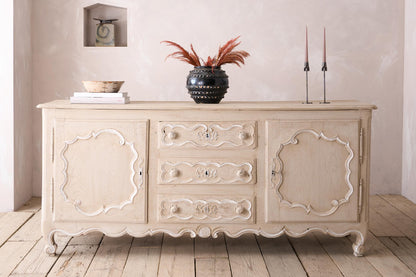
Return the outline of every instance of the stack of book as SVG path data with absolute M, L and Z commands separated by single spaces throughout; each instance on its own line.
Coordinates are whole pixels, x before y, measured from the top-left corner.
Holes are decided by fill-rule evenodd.
M 98 93 L 78 92 L 74 92 L 74 94 L 70 99 L 70 103 L 78 104 L 81 103 L 87 103 L 110 104 L 126 104 L 130 102 L 130 98 L 127 94 L 127 92 L 109 93 Z

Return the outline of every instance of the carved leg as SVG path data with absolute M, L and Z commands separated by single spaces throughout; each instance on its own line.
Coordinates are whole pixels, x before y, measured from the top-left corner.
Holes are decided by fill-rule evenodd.
M 361 232 L 357 232 L 356 235 L 355 233 L 356 239 L 352 246 L 353 250 L 353 252 L 354 256 L 358 257 L 363 256 L 364 250 L 364 237 Z
M 52 256 L 56 255 L 57 245 L 54 237 L 55 233 L 56 232 L 52 231 L 45 237 L 46 243 L 45 247 L 44 249 L 47 254 L 51 256 Z

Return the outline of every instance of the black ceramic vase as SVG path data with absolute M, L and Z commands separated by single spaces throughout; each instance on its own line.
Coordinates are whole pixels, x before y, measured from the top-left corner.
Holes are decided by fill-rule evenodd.
M 220 67 L 202 66 L 196 66 L 189 74 L 187 78 L 187 86 L 188 92 L 196 103 L 219 103 L 224 96 L 227 91 L 228 85 L 228 77 L 224 71 Z

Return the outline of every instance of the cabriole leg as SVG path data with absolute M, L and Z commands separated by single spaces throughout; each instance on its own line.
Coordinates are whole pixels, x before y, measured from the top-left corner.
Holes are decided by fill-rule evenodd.
M 57 255 L 56 254 L 57 246 L 54 235 L 56 234 L 54 233 L 56 232 L 52 231 L 47 235 L 46 234 L 45 241 L 46 239 L 46 244 L 44 249 L 47 254 L 51 256 Z
M 364 241 L 365 239 L 361 232 L 356 232 L 355 235 L 355 241 L 352 246 L 353 250 L 353 252 L 354 256 L 358 257 L 363 256 L 364 250 Z

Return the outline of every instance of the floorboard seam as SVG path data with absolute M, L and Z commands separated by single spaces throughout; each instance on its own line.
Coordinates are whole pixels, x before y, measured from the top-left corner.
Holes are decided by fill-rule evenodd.
M 300 258 L 297 252 L 290 239 L 289 238 L 288 236 L 287 239 L 290 245 L 298 260 L 304 271 L 307 276 L 308 277 L 310 276 Z
M 100 240 L 96 249 L 93 256 L 88 265 L 85 271 L 83 276 L 85 277 L 95 257 L 98 251 L 98 250 L 100 247 L 104 238 L 104 234 L 102 237 L 101 235 L 101 240 Z
M 223 237 L 226 249 L 228 260 L 228 262 L 230 270 L 231 277 L 233 277 L 233 273 L 231 265 L 229 253 L 228 246 L 226 238 L 226 234 L 224 232 Z
M 365 257 L 366 259 L 370 265 L 374 267 L 372 268 L 376 268 L 374 269 L 382 276 L 384 276 L 371 262 L 369 259 L 368 260 L 366 255 L 364 255 L 364 259 Z M 372 232 L 369 230 L 367 231 L 370 232 L 371 232 L 371 233 L 378 241 L 384 245 L 382 242 L 383 241 L 378 240 L 378 237 Z M 391 251 L 388 247 L 386 248 L 390 251 Z M 395 255 L 394 254 L 394 253 L 393 254 L 394 256 L 398 257 Z
M 50 267 L 48 271 L 45 275 L 46 276 L 48 276 L 51 271 L 58 260 L 62 255 L 66 249 L 68 245 L 72 239 L 72 237 L 71 237 L 63 248 L 61 252 L 57 255 L 55 253 L 55 258 L 56 258 L 52 265 Z
M 328 252 L 320 241 L 313 232 L 312 234 L 311 232 L 312 235 L 320 246 L 336 267 L 338 269 L 342 276 L 346 276 L 345 275 L 342 271 L 341 269 L 332 257 Z M 345 237 L 336 237 L 336 239 L 340 239 Z
M 157 270 L 157 276 L 159 276 L 160 264 L 162 252 L 163 243 L 165 238 L 165 234 L 163 233 L 162 235 L 160 247 L 159 260 Z
M 0 246 L 1 247 L 7 242 L 8 242 L 10 238 L 26 224 L 26 223 L 36 214 L 32 212 L 32 215 L 25 220 L 12 234 L 8 237 L 7 238 Z
M 399 259 L 400 261 L 401 262 L 412 272 L 416 274 L 416 272 L 411 269 L 407 264 L 407 263 L 400 258 L 400 256 L 398 256 L 394 253 L 392 249 L 391 249 L 385 244 L 384 244 L 382 240 L 379 240 L 381 244 L 382 243 L 389 251 L 391 251 L 393 255 Z M 392 239 L 390 238 L 392 237 L 388 237 L 390 240 L 398 246 L 400 246 Z M 411 240 L 406 237 L 412 244 L 413 242 Z M 379 238 L 377 237 L 376 237 L 377 239 Z
M 39 239 L 35 242 L 37 243 L 34 243 L 32 247 L 27 252 L 17 264 L 10 273 L 9 276 L 13 274 L 13 273 L 22 262 L 32 250 L 41 239 L 42 241 L 42 238 Z
M 255 240 L 256 242 L 261 255 L 267 271 L 269 276 L 271 276 L 268 266 L 265 259 L 264 258 L 263 252 L 257 238 L 259 237 L 256 235 L 254 235 Z
M 134 239 L 136 238 L 132 237 L 129 249 L 127 253 L 126 259 L 125 259 L 122 272 L 121 275 L 123 275 L 128 259 L 132 248 L 133 242 L 134 244 Z
M 377 194 L 376 196 L 380 198 L 381 200 L 385 202 L 392 207 L 392 208 L 400 213 L 411 220 L 411 221 L 416 223 L 416 222 L 413 218 L 409 217 L 406 213 L 402 212 L 401 210 L 396 207 L 391 203 L 382 197 L 381 195 Z M 391 223 L 390 220 L 389 222 Z

